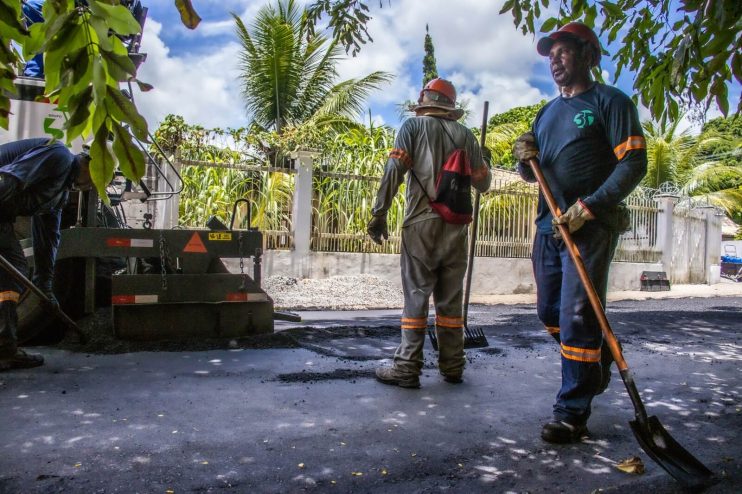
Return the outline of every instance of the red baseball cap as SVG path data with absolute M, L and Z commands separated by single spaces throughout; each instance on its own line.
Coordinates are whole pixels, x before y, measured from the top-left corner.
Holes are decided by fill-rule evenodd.
M 553 44 L 558 40 L 570 38 L 589 44 L 595 49 L 596 57 L 594 65 L 600 64 L 601 54 L 601 48 L 599 40 L 595 32 L 586 25 L 580 22 L 570 22 L 557 30 L 546 37 L 542 38 L 538 41 L 537 48 L 538 53 L 543 56 L 548 56 Z

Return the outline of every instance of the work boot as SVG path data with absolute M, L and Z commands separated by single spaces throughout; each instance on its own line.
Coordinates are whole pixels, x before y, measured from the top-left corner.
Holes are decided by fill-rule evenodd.
M 441 373 L 445 382 L 452 384 L 459 384 L 463 383 L 463 378 L 461 374 L 447 374 Z
M 376 379 L 382 383 L 390 385 L 394 385 L 406 388 L 413 388 L 415 389 L 420 388 L 419 376 L 415 375 L 401 373 L 393 367 L 378 367 L 375 372 Z
M 544 425 L 542 429 L 541 436 L 544 441 L 557 444 L 564 444 L 580 442 L 582 438 L 588 434 L 587 426 L 583 425 L 575 425 L 569 424 L 563 421 L 553 421 Z
M 21 349 L 17 349 L 16 354 L 8 358 L 0 358 L 0 371 L 5 371 L 13 369 L 24 369 L 37 367 L 43 365 L 45 359 L 40 355 L 27 353 Z

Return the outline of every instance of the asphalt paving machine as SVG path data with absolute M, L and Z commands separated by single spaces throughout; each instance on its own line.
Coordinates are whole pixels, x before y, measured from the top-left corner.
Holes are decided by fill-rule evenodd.
M 74 319 L 91 314 L 102 307 L 110 306 L 115 334 L 122 339 L 149 340 L 203 337 L 234 337 L 273 332 L 274 318 L 298 320 L 293 314 L 274 313 L 272 299 L 261 288 L 262 233 L 251 226 L 250 204 L 243 198 L 234 203 L 229 227 L 213 217 L 204 229 L 185 229 L 177 227 L 177 197 L 184 187 L 178 168 L 150 135 L 151 147 L 138 143 L 148 159 L 147 172 L 139 184 L 133 184 L 117 172 L 107 191 L 111 206 L 101 201 L 96 192 L 73 193 L 63 214 L 61 240 L 55 272 L 54 291 L 62 309 Z M 39 79 L 19 77 L 15 82 L 18 94 L 12 95 L 10 130 L 0 132 L 0 143 L 31 137 L 62 137 L 61 127 L 65 117 L 54 105 L 43 101 L 44 81 Z M 49 344 L 62 339 L 64 328 L 47 315 L 33 293 L 27 291 L 19 305 L 19 339 Z M 31 267 L 33 263 L 29 223 L 22 220 L 16 226 Z M 240 230 L 234 227 L 238 207 L 247 211 L 246 227 Z M 138 52 L 138 39 L 129 44 L 136 65 L 147 56 Z M 239 259 L 239 272 L 230 272 L 223 259 Z M 72 144 L 73 151 L 80 150 L 82 142 Z M 143 26 L 146 15 L 145 8 L 139 21 Z

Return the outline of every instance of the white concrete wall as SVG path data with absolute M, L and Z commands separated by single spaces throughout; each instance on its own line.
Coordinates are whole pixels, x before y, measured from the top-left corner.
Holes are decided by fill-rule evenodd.
M 388 280 L 396 285 L 401 286 L 399 262 L 399 254 L 316 253 L 311 251 L 309 258 L 300 263 L 295 263 L 291 251 L 267 251 L 264 255 L 262 265 L 262 277 L 279 276 L 302 277 L 301 273 L 308 269 L 309 277 L 319 279 L 335 276 L 346 276 L 369 274 Z M 472 279 L 472 295 L 498 295 L 535 293 L 535 288 L 530 259 L 502 258 L 478 258 L 474 262 L 474 273 Z M 640 276 L 642 271 L 663 271 L 661 264 L 621 263 L 612 264 L 609 280 L 609 291 L 640 290 Z M 232 272 L 239 272 L 238 259 L 225 259 L 225 263 Z

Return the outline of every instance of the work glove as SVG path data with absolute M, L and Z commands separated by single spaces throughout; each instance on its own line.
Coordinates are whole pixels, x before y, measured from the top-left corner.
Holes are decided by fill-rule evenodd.
M 595 219 L 594 216 L 581 200 L 579 200 L 567 209 L 567 211 L 557 218 L 553 219 L 552 223 L 555 228 L 555 237 L 562 238 L 556 225 L 567 225 L 570 233 L 572 233 L 580 229 L 584 224 L 587 221 Z
M 492 159 L 492 155 L 491 151 L 488 147 L 484 146 L 482 146 L 481 151 L 482 156 L 485 163 L 489 166 L 491 163 Z
M 537 158 L 539 154 L 539 150 L 536 144 L 536 140 L 534 134 L 531 132 L 526 132 L 517 138 L 513 147 L 513 155 L 517 161 L 527 165 L 527 160 Z
M 388 240 L 388 235 L 387 219 L 385 214 L 383 215 L 374 215 L 368 224 L 367 229 L 367 233 L 376 244 L 382 245 L 382 238 Z

